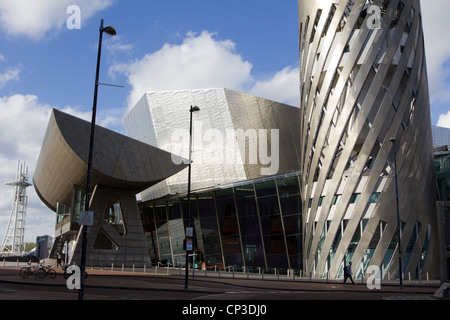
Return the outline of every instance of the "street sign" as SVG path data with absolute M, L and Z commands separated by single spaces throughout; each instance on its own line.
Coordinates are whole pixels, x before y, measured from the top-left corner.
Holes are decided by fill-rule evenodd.
M 186 242 L 186 250 L 188 251 L 192 251 L 193 249 L 193 243 L 192 239 L 187 239 Z
M 94 221 L 94 212 L 92 211 L 80 211 L 79 216 L 79 225 L 92 226 Z
M 186 237 L 193 237 L 193 227 L 186 227 Z

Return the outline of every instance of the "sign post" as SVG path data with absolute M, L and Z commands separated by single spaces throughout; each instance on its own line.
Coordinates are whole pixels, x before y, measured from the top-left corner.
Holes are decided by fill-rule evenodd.
M 92 226 L 94 221 L 94 212 L 92 211 L 80 211 L 79 216 L 79 225 L 90 226 Z

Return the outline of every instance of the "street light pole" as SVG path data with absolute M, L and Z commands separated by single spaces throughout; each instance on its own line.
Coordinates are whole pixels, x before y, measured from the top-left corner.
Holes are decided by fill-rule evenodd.
M 198 106 L 190 106 L 190 129 L 189 152 L 188 175 L 188 212 L 186 232 L 186 237 L 185 241 L 186 245 L 186 251 L 185 274 L 185 289 L 188 289 L 188 284 L 189 260 L 188 239 L 188 228 L 191 228 L 191 205 L 190 201 L 191 193 L 191 164 L 192 142 L 192 137 L 193 117 L 193 113 L 201 110 Z
M 397 158 L 396 141 L 395 137 L 391 137 L 389 142 L 393 143 L 394 153 L 394 167 L 395 179 L 396 199 L 397 221 L 398 243 L 398 247 L 399 267 L 400 285 L 400 289 L 404 288 L 403 287 L 403 282 L 402 277 L 403 279 L 402 264 L 402 257 L 401 236 L 402 232 L 401 231 L 401 224 L 399 212 L 399 201 L 398 188 L 397 167 Z
M 97 100 L 99 81 L 100 65 L 103 31 L 112 36 L 116 35 L 116 30 L 111 26 L 103 27 L 104 21 L 102 18 L 99 33 L 100 31 L 99 39 L 97 60 L 94 95 L 93 104 L 91 126 L 90 136 L 89 153 L 88 159 L 87 180 L 86 184 L 85 211 L 89 211 L 89 205 L 91 194 L 92 158 L 93 160 L 94 139 L 96 118 Z M 84 287 L 85 275 L 86 255 L 87 233 L 87 227 L 85 224 L 82 228 L 82 240 L 81 255 L 80 272 L 81 276 L 80 283 L 79 296 L 79 300 L 84 300 Z

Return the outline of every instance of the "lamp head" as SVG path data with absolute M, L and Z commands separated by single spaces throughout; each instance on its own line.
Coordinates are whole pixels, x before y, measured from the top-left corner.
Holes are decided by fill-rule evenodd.
M 112 26 L 108 26 L 104 28 L 101 30 L 111 36 L 115 36 L 117 34 L 115 28 Z
M 388 140 L 392 143 L 395 143 L 396 142 L 396 138 L 394 137 L 392 137 Z
M 201 109 L 197 106 L 191 106 L 191 107 L 190 111 L 193 112 L 201 111 L 199 110 Z

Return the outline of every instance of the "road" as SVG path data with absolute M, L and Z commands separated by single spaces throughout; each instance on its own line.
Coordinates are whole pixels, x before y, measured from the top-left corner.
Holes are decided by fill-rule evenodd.
M 188 290 L 185 289 L 184 277 L 176 275 L 132 274 L 116 273 L 88 270 L 89 276 L 86 281 L 85 300 L 214 300 L 218 301 L 265 300 L 293 301 L 302 300 L 382 300 L 394 299 L 419 300 L 431 300 L 437 288 L 425 286 L 415 287 L 410 286 L 400 289 L 396 286 L 385 286 L 378 290 L 370 290 L 363 284 L 345 286 L 340 283 L 322 283 L 291 281 L 280 281 L 214 278 L 208 278 L 196 277 L 189 280 Z M 19 275 L 18 268 L 0 268 L 0 299 L 5 300 L 78 300 L 78 290 L 68 290 L 66 281 L 60 272 L 55 279 L 46 278 L 42 280 L 31 277 L 23 280 Z

